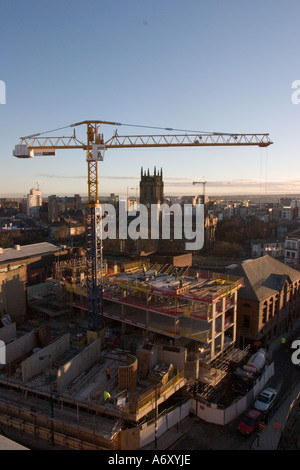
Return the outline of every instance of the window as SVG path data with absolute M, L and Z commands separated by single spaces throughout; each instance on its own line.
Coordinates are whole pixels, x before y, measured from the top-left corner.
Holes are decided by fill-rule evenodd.
M 271 299 L 269 304 L 268 315 L 268 320 L 272 317 L 273 311 L 273 299 Z
M 279 312 L 279 308 L 280 304 L 279 294 L 277 294 L 275 298 L 275 310 L 274 314 L 277 314 Z
M 250 316 L 248 315 L 243 315 L 243 327 L 248 329 L 250 326 Z
M 265 302 L 263 307 L 262 318 L 262 323 L 265 324 L 267 320 L 267 313 L 268 307 L 267 302 Z

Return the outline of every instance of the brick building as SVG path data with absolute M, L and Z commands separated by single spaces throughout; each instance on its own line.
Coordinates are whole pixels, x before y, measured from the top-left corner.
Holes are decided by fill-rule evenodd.
M 235 265 L 227 269 L 230 274 L 237 275 L 244 278 L 244 287 L 238 290 L 237 323 L 237 341 L 240 347 L 244 347 L 248 344 L 259 340 L 263 346 L 267 346 L 272 340 L 281 335 L 290 327 L 295 319 L 299 317 L 300 313 L 300 272 L 286 265 L 273 257 L 267 255 L 259 258 L 247 260 L 243 262 L 239 265 Z
M 27 286 L 45 281 L 46 277 L 52 272 L 52 267 L 55 255 L 60 253 L 60 248 L 47 242 L 28 245 L 16 245 L 12 248 L 0 249 L 0 316 L 8 314 L 13 322 L 21 322 L 26 318 L 27 312 Z

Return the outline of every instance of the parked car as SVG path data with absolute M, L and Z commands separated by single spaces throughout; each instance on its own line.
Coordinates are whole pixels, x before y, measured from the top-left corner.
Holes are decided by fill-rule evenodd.
M 254 408 L 258 411 L 262 413 L 267 413 L 271 409 L 274 404 L 277 395 L 277 391 L 274 389 L 270 387 L 268 387 L 261 392 L 257 398 L 254 404 Z
M 250 409 L 244 417 L 240 422 L 238 426 L 238 429 L 242 434 L 251 436 L 253 433 L 259 429 L 259 423 L 264 421 L 263 420 L 263 414 L 258 411 L 254 409 Z

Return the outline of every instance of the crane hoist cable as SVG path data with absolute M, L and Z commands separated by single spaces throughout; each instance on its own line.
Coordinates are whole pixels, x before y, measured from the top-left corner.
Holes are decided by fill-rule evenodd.
M 185 132 L 199 134 L 220 135 L 224 135 L 233 136 L 236 134 L 234 133 L 218 132 L 214 131 L 214 132 L 185 129 L 181 129 L 169 127 L 152 126 L 148 125 L 135 124 L 115 122 L 102 121 L 102 124 L 108 124 L 118 126 L 130 127 L 141 128 L 154 129 L 167 131 L 178 132 Z M 66 129 L 71 128 L 77 127 L 80 123 L 71 124 L 46 131 L 29 135 L 20 138 L 24 139 L 33 138 L 46 134 Z

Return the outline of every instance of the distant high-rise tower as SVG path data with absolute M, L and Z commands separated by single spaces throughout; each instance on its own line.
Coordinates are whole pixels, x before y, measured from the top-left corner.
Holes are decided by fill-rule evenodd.
M 27 215 L 29 215 L 35 218 L 39 218 L 39 212 L 40 208 L 42 205 L 42 195 L 40 190 L 38 189 L 31 189 L 30 192 L 31 193 L 27 195 Z
M 50 195 L 52 196 L 48 196 L 48 221 L 51 222 L 58 220 L 58 211 L 57 196 L 55 195 Z
M 143 171 L 143 168 L 141 168 L 140 194 L 140 203 L 145 205 L 148 204 L 162 204 L 164 200 L 164 187 L 162 169 L 157 172 L 154 166 L 154 174 L 150 176 L 150 171 Z

